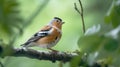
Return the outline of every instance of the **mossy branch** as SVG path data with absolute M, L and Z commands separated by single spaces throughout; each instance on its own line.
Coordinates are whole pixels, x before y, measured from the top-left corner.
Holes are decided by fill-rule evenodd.
M 62 52 L 51 52 L 43 51 L 39 51 L 31 49 L 26 49 L 28 50 L 24 49 L 14 49 L 14 52 L 12 56 L 21 57 L 22 56 L 26 57 L 25 56 L 30 58 L 42 60 L 48 60 L 53 62 L 57 61 L 61 61 L 66 62 L 70 61 L 73 57 L 77 56 L 77 54 L 70 53 Z
M 0 51 L 1 49 L 0 53 L 0 57 L 3 58 L 9 56 L 9 57 L 13 56 L 17 58 L 18 57 L 25 57 L 33 59 L 42 60 L 48 60 L 53 62 L 60 61 L 65 62 L 63 63 L 67 62 L 70 62 L 74 57 L 78 57 L 80 55 L 78 53 L 74 53 L 73 51 L 73 53 L 63 52 L 54 52 L 44 51 L 40 51 L 32 49 L 26 49 L 28 50 L 21 48 L 7 48 L 7 49 L 0 46 Z M 103 65 L 101 64 L 96 62 L 91 66 L 95 67 L 99 67 L 97 66 L 101 67 Z M 83 64 L 87 62 L 88 61 L 83 61 L 86 59 L 82 58 L 80 60 L 85 62 L 81 62 L 78 64 Z M 1 55 L 5 53 L 6 52 L 9 54 Z M 2 65 L 3 67 L 3 64 L 0 63 L 0 67 Z M 88 65 L 88 67 L 92 67 L 90 66 Z M 87 56 L 82 56 L 85 57 Z

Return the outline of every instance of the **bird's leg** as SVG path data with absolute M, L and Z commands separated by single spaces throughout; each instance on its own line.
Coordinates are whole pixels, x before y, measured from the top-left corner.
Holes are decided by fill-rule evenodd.
M 53 52 L 57 53 L 58 51 L 51 48 L 46 48 L 52 51 Z

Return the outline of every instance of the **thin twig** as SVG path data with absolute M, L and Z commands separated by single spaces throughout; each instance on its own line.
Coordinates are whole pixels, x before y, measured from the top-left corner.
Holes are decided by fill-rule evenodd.
M 79 10 L 76 4 L 77 3 L 74 3 L 74 7 L 76 11 L 80 14 L 82 21 L 83 30 L 84 34 L 86 30 L 85 27 L 84 18 L 83 11 L 83 7 L 81 1 L 82 0 L 78 0 L 81 8 L 81 10 Z
M 81 13 L 77 7 L 76 3 L 74 3 L 75 9 L 81 16 Z
M 83 14 L 83 7 L 81 1 L 82 0 L 78 0 L 80 5 L 82 14 Z

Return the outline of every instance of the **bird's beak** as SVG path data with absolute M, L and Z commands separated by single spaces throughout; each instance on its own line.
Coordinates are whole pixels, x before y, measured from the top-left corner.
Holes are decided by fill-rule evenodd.
M 62 22 L 63 25 L 65 22 Z

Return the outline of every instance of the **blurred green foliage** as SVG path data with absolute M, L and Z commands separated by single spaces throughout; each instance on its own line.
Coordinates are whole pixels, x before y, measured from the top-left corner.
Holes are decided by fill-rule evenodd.
M 115 2 L 114 0 L 109 11 L 108 12 L 107 16 L 105 16 L 105 22 L 108 23 L 113 23 L 111 24 L 115 27 L 119 26 L 120 22 L 120 18 L 119 20 L 120 16 L 120 4 L 119 0 L 116 0 Z
M 17 34 L 15 33 L 20 33 L 21 35 L 22 31 L 22 28 L 21 30 L 22 26 L 23 22 L 22 23 L 23 20 L 21 16 L 20 17 L 19 3 L 15 0 L 0 0 L 0 39 L 3 39 L 8 42 L 9 40 L 10 42 L 10 38 L 11 40 L 13 36 Z
M 87 30 L 84 36 L 80 37 L 78 41 L 78 45 L 82 53 L 87 53 L 88 55 L 86 62 L 84 64 L 92 65 L 93 64 L 96 62 L 100 63 L 100 64 L 105 66 L 106 64 L 111 67 L 116 67 L 120 66 L 119 61 L 120 63 L 119 55 L 120 57 L 120 51 L 119 53 L 120 49 L 120 20 L 119 22 L 120 15 L 119 10 L 120 12 L 119 6 L 120 8 L 119 4 L 120 6 L 120 0 L 114 0 L 112 4 L 111 8 L 108 12 L 110 13 L 106 15 L 108 16 L 105 16 L 105 22 L 106 23 L 106 22 L 109 23 L 108 26 L 105 24 L 103 25 L 97 25 L 92 27 Z M 106 27 L 109 27 L 109 31 L 108 28 L 105 28 L 106 25 Z M 73 62 L 77 62 L 73 60 L 71 63 Z M 109 26 L 109 25 L 113 25 L 110 27 Z M 85 66 L 86 67 L 85 65 L 81 65 L 81 66 Z
M 80 50 L 82 54 L 76 58 L 69 64 L 70 63 L 66 63 L 62 66 L 67 67 L 76 67 L 78 64 L 84 67 L 88 64 L 91 65 L 95 62 L 100 62 L 98 63 L 105 62 L 103 63 L 108 64 L 111 66 L 116 66 L 114 67 L 120 66 L 119 64 L 120 46 L 120 41 L 119 43 L 120 37 L 120 18 L 120 7 L 120 0 L 81 0 L 83 4 L 84 12 L 84 16 L 87 32 L 86 30 L 85 36 L 82 32 L 82 28 L 81 19 L 74 9 L 74 2 L 79 2 L 76 0 L 77 1 L 63 0 L 65 1 L 57 0 L 0 0 L 0 36 L 1 42 L 0 40 L 0 45 L 10 44 L 14 46 L 15 47 L 20 47 L 19 45 L 23 43 L 37 31 L 43 26 L 47 24 L 53 17 L 57 16 L 61 18 L 66 22 L 63 26 L 63 35 L 61 41 L 54 47 L 53 48 L 58 50 L 61 51 L 70 51 L 68 52 L 74 51 L 78 48 Z M 35 59 L 31 59 L 23 57 L 7 57 L 3 59 L 0 58 L 0 60 L 4 65 L 6 67 L 58 67 L 58 63 L 60 62 L 54 63 L 53 63 L 49 61 L 43 61 L 45 60 L 40 61 Z M 81 61 L 82 55 L 83 57 L 86 52 L 88 55 L 85 61 L 87 62 L 85 62 Z M 9 41 L 15 41 L 14 45 Z M 34 48 L 32 49 L 36 49 L 40 50 L 40 49 L 41 48 Z M 5 48 L 8 50 L 9 46 Z M 80 61 L 83 64 L 79 64 Z M 109 13 L 106 15 L 107 11 Z M 22 32 L 24 34 L 21 36 Z M 109 23 L 110 24 L 105 24 L 105 23 Z M 46 7 L 43 6 L 47 5 L 46 6 Z M 41 49 L 42 50 L 44 50 L 45 49 Z M 8 52 L 4 53 L 7 54 L 7 53 Z M 95 25 L 98 24 L 100 25 Z

